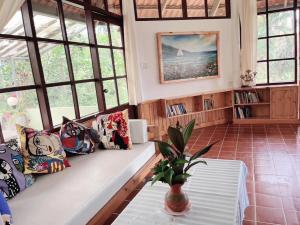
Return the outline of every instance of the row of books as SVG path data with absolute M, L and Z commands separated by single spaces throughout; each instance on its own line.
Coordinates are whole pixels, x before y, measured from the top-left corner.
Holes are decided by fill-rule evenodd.
M 260 101 L 260 99 L 258 93 L 254 92 L 236 92 L 235 95 L 235 103 L 238 104 L 256 103 L 259 103 Z
M 182 115 L 187 113 L 186 109 L 185 108 L 184 104 L 177 104 L 173 105 L 167 105 L 167 111 L 168 117 L 179 115 Z
M 214 108 L 214 103 L 212 99 L 204 99 L 204 110 L 210 110 Z
M 246 107 L 240 108 L 242 107 L 236 107 L 236 117 L 240 119 L 250 118 L 252 116 L 251 113 L 251 109 L 250 107 Z

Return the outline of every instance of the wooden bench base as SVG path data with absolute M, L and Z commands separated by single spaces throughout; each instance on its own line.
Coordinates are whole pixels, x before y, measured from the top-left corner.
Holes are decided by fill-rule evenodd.
M 111 199 L 93 218 L 89 221 L 87 225 L 103 225 L 116 210 L 117 210 L 121 203 L 123 203 L 127 198 L 141 183 L 145 181 L 145 177 L 149 174 L 151 170 L 155 165 L 158 162 L 162 159 L 162 155 L 155 155 L 122 187 Z

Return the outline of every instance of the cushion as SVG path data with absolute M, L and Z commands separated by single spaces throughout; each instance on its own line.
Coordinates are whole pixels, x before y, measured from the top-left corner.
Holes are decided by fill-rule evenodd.
M 6 200 L 2 194 L 1 192 L 0 195 L 0 213 L 1 215 L 0 220 L 0 224 L 7 225 L 12 225 L 12 216 L 11 211 L 6 201 Z
M 66 158 L 66 154 L 62 146 L 59 136 L 50 132 L 46 131 L 39 131 L 29 128 L 24 127 L 20 125 L 17 125 L 17 130 L 19 134 L 21 143 L 21 152 L 24 158 L 24 174 L 43 174 L 54 173 L 63 170 L 68 164 Z
M 102 149 L 125 149 L 123 150 L 129 149 L 133 146 L 131 141 L 128 120 L 128 110 L 123 111 L 117 112 L 109 114 L 97 116 L 96 121 L 93 122 L 93 128 L 97 130 L 99 135 L 99 143 L 100 141 L 99 148 Z
M 132 143 L 136 144 L 140 144 L 145 143 L 148 141 L 147 124 L 147 121 L 143 119 L 130 119 L 129 122 L 130 130 L 130 134 L 132 142 Z
M 87 154 L 93 152 L 94 152 L 95 148 L 95 143 L 94 143 L 90 129 L 79 123 L 72 121 L 65 117 L 63 117 L 63 122 L 61 126 L 60 135 L 61 142 L 64 149 L 67 152 L 75 154 Z
M 96 151 L 92 154 L 83 155 L 79 157 L 71 157 L 72 168 L 49 176 L 40 176 L 32 187 L 27 189 L 8 202 L 12 211 L 14 221 L 14 225 L 52 225 L 56 224 L 63 225 L 76 225 L 87 224 L 89 220 L 93 217 L 134 174 L 155 154 L 155 145 L 151 142 L 134 145 L 130 151 L 114 150 Z
M 9 199 L 13 197 L 17 194 L 22 191 L 26 188 L 26 179 L 23 173 L 24 167 L 23 162 L 23 158 L 19 150 L 18 144 L 16 140 L 12 140 L 8 142 L 0 145 L 0 187 L 2 194 L 3 192 L 4 197 Z

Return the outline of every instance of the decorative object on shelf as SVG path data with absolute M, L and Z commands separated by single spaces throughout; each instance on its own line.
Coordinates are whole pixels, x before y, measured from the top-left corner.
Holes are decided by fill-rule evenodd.
M 180 104 L 171 105 L 167 105 L 167 111 L 168 117 L 170 117 L 180 115 L 187 114 L 187 112 L 185 108 L 184 104 L 180 103 Z
M 250 70 L 246 70 L 245 74 L 242 74 L 240 77 L 242 81 L 242 87 L 252 87 L 256 85 L 255 80 L 255 78 L 257 74 L 257 72 L 253 72 Z
M 157 35 L 160 69 L 160 79 L 161 83 L 167 83 L 206 78 L 214 78 L 219 77 L 219 32 L 199 32 L 177 33 L 169 32 L 167 33 L 158 33 Z
M 186 127 L 182 128 L 178 122 L 176 127 L 169 127 L 168 130 L 169 142 L 157 141 L 158 146 L 160 151 L 164 158 L 164 159 L 155 166 L 154 171 L 154 177 L 152 181 L 152 185 L 153 184 L 158 181 L 169 184 L 170 188 L 169 192 L 165 195 L 165 208 L 168 213 L 174 215 L 182 215 L 187 212 L 191 208 L 191 204 L 188 197 L 181 189 L 182 185 L 187 181 L 187 178 L 191 176 L 188 172 L 194 166 L 200 163 L 207 164 L 206 161 L 199 159 L 202 156 L 208 152 L 215 143 L 213 143 L 192 155 L 193 156 L 187 157 L 187 144 L 190 138 L 194 128 L 195 124 L 195 120 L 193 120 L 188 123 Z
M 213 99 L 204 99 L 204 110 L 212 110 L 214 107 L 214 103 Z

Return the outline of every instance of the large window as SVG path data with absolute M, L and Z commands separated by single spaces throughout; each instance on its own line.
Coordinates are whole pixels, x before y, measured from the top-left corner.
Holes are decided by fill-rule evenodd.
M 297 0 L 257 0 L 258 12 L 258 34 L 257 57 L 258 62 L 257 65 L 257 84 L 270 84 L 295 83 L 297 80 L 297 28 L 295 27 L 299 26 L 297 18 Z
M 91 1 L 91 6 L 87 1 L 35 0 L 25 1 L 22 7 L 0 33 L 0 142 L 11 138 L 16 135 L 15 123 L 39 129 L 51 129 L 62 122 L 62 115 L 72 119 L 88 118 L 99 112 L 106 112 L 128 107 L 128 101 L 127 82 L 124 53 L 121 10 L 121 1 Z M 98 9 L 101 15 L 97 13 Z
M 151 20 L 190 19 L 203 19 L 230 18 L 230 0 L 152 0 L 148 1 L 142 0 L 133 0 L 135 5 L 136 20 Z

